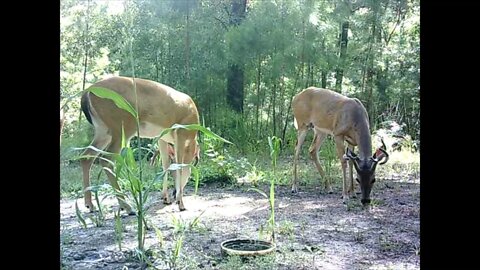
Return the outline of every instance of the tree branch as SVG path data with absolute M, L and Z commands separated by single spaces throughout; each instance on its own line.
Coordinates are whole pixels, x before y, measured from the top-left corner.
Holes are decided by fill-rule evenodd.
M 214 16 L 213 18 L 218 21 L 220 22 L 224 29 L 228 29 L 228 27 L 226 23 L 222 20 Z

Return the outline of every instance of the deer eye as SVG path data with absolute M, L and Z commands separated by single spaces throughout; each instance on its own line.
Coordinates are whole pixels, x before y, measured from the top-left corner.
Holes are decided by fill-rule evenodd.
M 376 179 L 374 177 L 371 182 L 372 184 L 375 183 Z
M 360 180 L 357 178 L 354 179 L 359 183 L 360 183 Z

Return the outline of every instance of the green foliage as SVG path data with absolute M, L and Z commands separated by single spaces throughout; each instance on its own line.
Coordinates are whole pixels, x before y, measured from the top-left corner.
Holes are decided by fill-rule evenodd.
M 198 170 L 201 175 L 199 182 L 204 184 L 213 182 L 228 183 L 235 184 L 235 180 L 234 169 L 235 159 L 224 149 L 219 141 L 207 136 L 208 137 L 203 137 L 202 149 L 201 151 L 207 158 L 202 160 L 198 165 Z
M 268 141 L 270 149 L 270 156 L 271 156 L 274 175 L 275 176 L 271 178 L 270 183 L 270 191 L 269 195 L 270 209 L 270 213 L 271 211 L 270 217 L 268 221 L 270 228 L 272 232 L 272 239 L 274 242 L 275 238 L 275 193 L 276 171 L 276 163 L 279 153 L 281 140 L 274 136 L 272 137 L 268 137 Z
M 85 228 L 87 227 L 87 225 L 82 213 L 81 212 L 78 206 L 78 204 L 76 200 L 75 202 L 75 211 L 77 219 L 81 225 Z
M 183 1 L 180 5 L 174 1 L 129 1 L 124 12 L 113 14 L 104 2 L 72 0 L 61 2 L 61 96 L 71 96 L 107 74 L 132 75 L 132 64 L 136 76 L 154 80 L 174 87 L 192 96 L 205 119 L 204 125 L 212 127 L 221 136 L 236 144 L 236 150 L 244 154 L 256 150 L 269 151 L 261 140 L 271 134 L 285 139 L 283 132 L 289 133 L 292 128 L 290 101 L 294 94 L 310 85 L 334 88 L 339 49 L 340 24 L 348 20 L 350 24 L 341 93 L 359 98 L 366 106 L 372 120 L 372 128 L 376 129 L 378 124 L 387 120 L 392 120 L 405 125 L 405 132 L 414 140 L 419 139 L 419 1 L 368 1 L 362 4 L 337 1 L 252 1 L 241 24 L 234 27 L 230 26 L 230 1 Z M 241 116 L 228 109 L 225 92 L 230 61 L 244 66 L 244 112 Z M 67 110 L 67 126 L 78 119 L 79 97 L 69 103 Z M 131 55 L 135 56 L 135 63 L 131 63 Z

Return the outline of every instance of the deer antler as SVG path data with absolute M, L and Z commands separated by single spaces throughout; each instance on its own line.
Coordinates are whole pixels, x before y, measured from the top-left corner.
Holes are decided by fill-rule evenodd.
M 359 160 L 359 157 L 354 153 L 349 149 L 351 148 L 347 148 L 346 154 L 344 155 L 344 159 Z
M 387 149 L 383 139 L 383 137 L 381 137 L 381 140 L 382 146 L 380 147 L 386 151 Z
M 383 138 L 381 138 L 382 146 L 379 148 L 377 150 L 372 158 L 375 163 L 376 163 L 385 158 L 386 160 L 378 164 L 382 165 L 386 163 L 388 161 L 389 157 L 388 153 L 386 151 L 386 146 L 383 140 Z

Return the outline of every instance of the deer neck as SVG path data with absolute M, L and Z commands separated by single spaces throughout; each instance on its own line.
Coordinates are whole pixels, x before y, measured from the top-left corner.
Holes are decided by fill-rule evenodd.
M 372 156 L 372 147 L 370 131 L 369 130 L 368 125 L 364 124 L 365 125 L 360 125 L 359 129 L 357 131 L 357 137 L 359 152 L 359 158 L 362 160 L 366 160 Z

